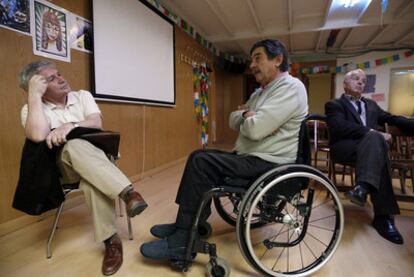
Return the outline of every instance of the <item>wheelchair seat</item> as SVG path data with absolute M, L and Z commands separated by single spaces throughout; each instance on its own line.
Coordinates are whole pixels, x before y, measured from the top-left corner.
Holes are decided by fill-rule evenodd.
M 307 129 L 307 120 L 313 119 L 309 117 L 301 123 L 296 163 L 279 165 L 254 180 L 249 180 L 238 178 L 225 178 L 223 186 L 216 187 L 204 194 L 193 223 L 185 260 L 179 261 L 171 261 L 173 266 L 183 271 L 187 271 L 196 253 L 207 253 L 211 256 L 207 266 L 207 276 L 229 276 L 230 268 L 227 263 L 216 255 L 216 245 L 198 239 L 197 229 L 203 209 L 213 199 L 216 209 L 221 217 L 229 224 L 236 227 L 236 234 L 239 247 L 244 258 L 258 272 L 266 276 L 304 276 L 314 273 L 327 263 L 339 245 L 343 230 L 344 216 L 342 205 L 336 188 L 322 172 L 310 166 L 311 158 L 310 144 Z

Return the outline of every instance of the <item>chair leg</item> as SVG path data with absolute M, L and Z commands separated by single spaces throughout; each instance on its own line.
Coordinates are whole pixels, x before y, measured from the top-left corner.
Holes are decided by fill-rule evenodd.
M 126 209 L 127 209 L 126 205 L 123 204 L 121 197 L 118 198 L 119 210 L 119 216 L 122 217 L 123 217 L 122 206 L 124 205 L 125 207 L 126 216 L 128 228 L 128 236 L 129 240 L 133 240 L 133 236 L 131 220 L 130 216 L 128 214 Z
M 328 178 L 331 179 L 332 179 L 332 170 L 331 166 L 332 162 L 330 159 L 327 161 L 328 174 Z
M 317 168 L 318 168 L 317 163 L 318 165 L 318 148 L 315 148 L 314 157 L 314 167 Z
M 342 179 L 341 177 L 342 185 L 346 184 L 345 183 L 345 177 L 347 170 L 347 166 L 345 165 L 343 165 L 342 170 Z
M 351 185 L 353 188 L 355 185 L 354 177 L 355 175 L 354 169 L 351 165 L 350 169 L 350 173 Z
M 411 183 L 413 191 L 414 193 L 414 169 L 411 169 L 411 179 L 412 183 Z
M 131 219 L 127 212 L 126 213 L 127 222 L 128 228 L 128 232 L 129 240 L 133 240 L 133 234 L 132 230 Z
M 119 217 L 123 217 L 122 208 L 122 202 L 121 197 L 118 197 L 119 211 Z
M 332 175 L 331 179 L 334 185 L 337 186 L 336 177 L 336 166 L 334 162 L 332 160 L 331 162 L 331 175 Z
M 54 237 L 55 232 L 58 227 L 58 222 L 60 218 L 61 212 L 62 212 L 65 201 L 65 199 L 60 205 L 56 213 L 52 229 L 49 236 L 47 243 L 47 258 L 50 259 L 52 255 L 51 250 L 51 244 Z
M 402 194 L 406 194 L 405 181 L 405 179 L 407 171 L 402 169 L 400 169 L 399 171 L 398 169 L 400 181 L 401 191 Z

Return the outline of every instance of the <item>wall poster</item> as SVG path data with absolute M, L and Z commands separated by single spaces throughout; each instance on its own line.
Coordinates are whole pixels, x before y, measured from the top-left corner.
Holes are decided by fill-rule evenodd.
M 30 12 L 29 8 L 30 8 L 29 0 L 0 0 L 0 26 L 5 28 L 25 34 L 30 35 Z
M 35 55 L 37 55 L 59 60 L 70 62 L 70 50 L 68 38 L 68 12 L 64 9 L 43 0 L 35 0 L 31 2 L 32 4 L 32 20 L 31 24 L 33 40 L 33 51 Z
M 72 13 L 69 20 L 70 28 L 70 44 L 71 48 L 81 51 L 91 53 L 93 50 L 93 37 L 92 22 Z

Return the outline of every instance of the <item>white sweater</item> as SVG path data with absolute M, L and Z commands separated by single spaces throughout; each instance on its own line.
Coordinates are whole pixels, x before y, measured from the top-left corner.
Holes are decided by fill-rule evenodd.
M 257 156 L 265 160 L 279 164 L 295 162 L 298 146 L 298 136 L 301 122 L 303 121 L 308 113 L 308 105 L 306 89 L 300 80 L 289 75 L 287 75 L 274 80 L 263 89 L 259 88 L 254 93 L 246 104 L 249 110 L 257 112 L 256 114 L 246 119 L 242 117 L 243 110 L 234 111 L 230 115 L 229 123 L 231 128 L 239 132 L 239 136 L 236 142 L 235 149 L 239 155 L 252 155 Z

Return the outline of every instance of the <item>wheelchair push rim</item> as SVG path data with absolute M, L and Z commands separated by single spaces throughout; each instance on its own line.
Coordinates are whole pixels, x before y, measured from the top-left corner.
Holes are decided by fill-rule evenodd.
M 268 182 L 264 178 L 254 185 L 245 196 L 242 202 L 240 210 L 240 216 L 237 221 L 237 234 L 239 246 L 243 255 L 251 266 L 261 273 L 271 276 L 306 276 L 315 272 L 325 265 L 333 255 L 339 244 L 343 231 L 344 218 L 342 205 L 336 190 L 329 180 L 318 171 L 312 168 L 298 166 L 305 171 L 292 172 L 285 174 L 276 170 L 274 179 Z M 308 197 L 305 202 L 299 201 L 297 197 L 285 202 L 279 221 L 271 222 L 258 230 L 251 227 L 250 220 L 255 219 L 254 211 L 267 192 L 272 188 L 285 181 L 294 178 L 307 178 L 308 185 L 300 190 L 300 195 Z M 267 236 L 265 240 L 253 244 L 253 239 L 257 241 L 257 236 L 263 234 Z M 325 191 L 330 197 L 326 195 L 324 200 L 321 190 Z M 282 201 L 284 195 L 278 195 Z M 320 194 L 315 196 L 315 191 Z M 271 253 L 275 254 L 273 258 Z M 270 236 L 265 232 L 269 232 Z

